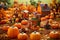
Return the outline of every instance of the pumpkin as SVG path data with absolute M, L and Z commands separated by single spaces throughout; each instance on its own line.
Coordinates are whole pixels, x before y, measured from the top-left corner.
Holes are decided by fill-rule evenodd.
M 59 24 L 53 24 L 52 23 L 51 28 L 55 29 L 59 27 Z
M 7 31 L 8 31 L 8 30 L 10 26 L 4 26 L 3 25 L 2 30 Z
M 15 23 L 14 26 L 20 29 L 22 26 L 22 24 L 20 23 Z
M 33 26 L 32 25 L 31 30 L 39 30 L 40 27 L 38 26 Z
M 29 12 L 36 12 L 36 8 L 32 5 L 28 5 L 27 7 Z
M 55 18 L 52 16 L 50 16 L 50 19 Z
M 59 32 L 57 31 L 51 31 L 49 34 L 50 39 L 51 38 L 55 38 L 53 39 L 58 38 L 59 38 Z
M 26 20 L 22 20 L 21 23 L 23 25 L 27 25 L 28 23 L 28 21 Z
M 0 24 L 4 24 L 7 23 L 7 20 L 1 20 Z
M 41 20 L 42 21 L 46 20 L 46 18 L 44 17 L 42 17 Z
M 30 35 L 30 39 L 33 40 L 40 40 L 41 36 L 39 32 L 32 32 Z
M 10 27 L 7 32 L 7 36 L 10 38 L 16 38 L 19 33 L 19 31 L 17 27 Z
M 24 4 L 20 6 L 20 10 L 22 11 L 23 10 L 27 10 L 27 8 Z
M 45 16 L 46 19 L 50 18 L 48 17 L 50 16 Z
M 27 40 L 28 39 L 28 35 L 25 33 L 19 33 L 18 36 L 18 40 Z

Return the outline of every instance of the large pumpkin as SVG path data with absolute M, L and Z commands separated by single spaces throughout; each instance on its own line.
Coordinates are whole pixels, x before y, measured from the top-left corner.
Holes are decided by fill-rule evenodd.
M 30 35 L 30 39 L 33 40 L 40 40 L 41 36 L 39 32 L 32 32 Z
M 49 33 L 50 38 L 59 38 L 59 32 L 55 31 L 53 31 Z
M 18 40 L 27 40 L 28 39 L 28 35 L 25 33 L 21 33 L 19 34 L 18 35 Z
M 14 26 L 19 28 L 19 30 L 22 26 L 22 24 L 20 23 L 15 23 Z
M 8 31 L 8 30 L 10 26 L 4 26 L 3 25 L 2 30 L 7 31 Z
M 23 25 L 27 25 L 28 23 L 28 21 L 26 20 L 22 20 L 21 23 Z
M 19 31 L 17 27 L 10 27 L 7 32 L 7 34 L 9 38 L 13 38 L 17 37 L 17 36 L 19 33 Z

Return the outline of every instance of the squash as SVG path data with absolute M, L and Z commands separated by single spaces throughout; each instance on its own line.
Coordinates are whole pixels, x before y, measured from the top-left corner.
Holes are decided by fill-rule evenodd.
M 38 26 L 33 26 L 32 25 L 31 30 L 36 30 L 34 31 L 39 30 L 40 27 Z
M 8 31 L 8 30 L 10 26 L 4 26 L 3 25 L 2 30 L 7 31 Z
M 51 16 L 50 15 L 50 19 L 53 19 L 55 17 Z
M 48 15 L 44 17 L 47 19 L 50 17 Z
M 51 28 L 56 29 L 59 27 L 59 24 L 51 24 Z
M 28 39 L 28 35 L 25 33 L 19 33 L 18 36 L 18 40 L 27 40 Z
M 15 23 L 14 26 L 20 29 L 22 26 L 22 24 L 20 23 Z
M 40 40 L 41 36 L 39 32 L 32 32 L 30 35 L 30 40 Z
M 7 22 L 7 20 L 1 20 L 0 24 L 6 24 Z
M 19 33 L 19 29 L 16 27 L 10 27 L 7 32 L 7 36 L 10 38 L 16 38 Z
M 46 18 L 44 17 L 42 17 L 41 20 L 42 21 L 46 20 Z
M 51 38 L 55 38 L 53 39 L 58 38 L 59 38 L 59 32 L 57 31 L 51 31 L 49 34 L 50 39 Z
M 21 23 L 23 25 L 27 25 L 28 23 L 28 21 L 26 20 L 22 20 Z

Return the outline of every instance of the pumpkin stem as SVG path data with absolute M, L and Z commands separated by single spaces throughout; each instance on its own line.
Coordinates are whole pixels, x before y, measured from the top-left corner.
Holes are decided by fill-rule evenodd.
M 22 34 L 24 33 L 23 31 Z
M 33 32 L 36 33 L 36 31 Z

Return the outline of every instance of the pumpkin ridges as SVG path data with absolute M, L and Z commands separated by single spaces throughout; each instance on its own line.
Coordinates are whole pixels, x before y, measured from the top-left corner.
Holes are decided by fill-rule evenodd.
M 23 20 L 22 19 L 21 24 L 25 25 L 29 23 L 28 22 L 27 20 Z
M 22 24 L 20 23 L 15 23 L 14 26 L 19 28 L 19 30 L 22 26 Z
M 18 36 L 18 40 L 27 40 L 28 39 L 28 35 L 25 33 L 19 33 Z
M 10 28 L 9 28 L 7 33 L 8 37 L 13 38 L 17 37 L 17 36 L 19 33 L 19 31 L 17 27 L 12 28 L 11 26 Z
M 7 33 L 8 37 L 12 38 L 13 37 L 13 29 L 11 27 L 9 28 Z M 11 30 L 12 32 L 10 32 Z M 11 35 L 12 35 L 12 36 L 11 37 Z
M 49 33 L 50 38 L 59 38 L 59 33 L 55 31 L 53 31 Z
M 34 33 L 31 33 L 30 35 L 30 39 L 33 40 L 40 40 L 41 36 L 38 32 Z M 37 33 L 39 34 L 36 34 Z

